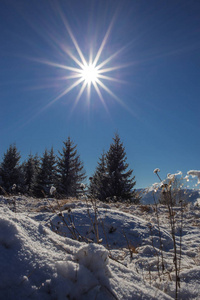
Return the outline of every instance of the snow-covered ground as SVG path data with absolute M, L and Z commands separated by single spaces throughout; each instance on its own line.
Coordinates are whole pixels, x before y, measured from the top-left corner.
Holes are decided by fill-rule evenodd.
M 59 201 L 60 209 L 56 200 L 52 199 L 36 199 L 23 196 L 13 197 L 0 197 L 0 299 L 98 299 L 174 299 L 175 291 L 174 252 L 173 241 L 170 227 L 167 207 L 159 205 L 157 210 L 159 218 L 153 205 L 129 205 L 116 203 L 106 204 L 98 202 L 96 206 L 84 200 L 80 201 L 69 199 L 65 201 Z M 180 207 L 175 207 L 177 254 L 180 259 L 180 240 L 181 242 L 181 254 L 179 299 L 200 299 L 200 208 L 190 203 L 184 207 L 182 216 Z M 183 221 L 183 229 L 181 234 L 182 223 Z

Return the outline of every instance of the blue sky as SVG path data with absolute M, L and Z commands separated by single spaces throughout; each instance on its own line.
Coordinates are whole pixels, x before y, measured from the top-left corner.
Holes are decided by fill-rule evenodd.
M 22 156 L 22 161 L 27 158 L 29 153 L 42 155 L 45 149 L 53 146 L 56 152 L 62 148 L 62 143 L 69 135 L 75 143 L 89 177 L 92 173 L 103 150 L 108 150 L 115 132 L 118 132 L 124 144 L 129 165 L 134 171 L 138 188 L 149 186 L 157 180 L 153 171 L 157 167 L 161 169 L 160 176 L 165 177 L 167 173 L 174 173 L 181 169 L 184 173 L 192 169 L 200 170 L 199 156 L 200 150 L 199 132 L 200 126 L 199 116 L 200 112 L 200 1 L 161 1 L 157 0 L 147 1 L 123 0 L 100 1 L 94 0 L 52 1 L 51 0 L 13 1 L 0 2 L 0 142 L 0 158 L 11 144 L 15 142 Z M 81 61 L 73 36 L 88 63 L 90 50 L 94 57 L 105 40 L 98 63 L 106 62 L 103 68 L 111 69 L 103 75 L 109 76 L 113 80 L 101 79 L 102 83 L 109 89 L 109 93 L 99 85 L 101 99 L 92 84 L 90 99 L 85 89 L 78 102 L 76 100 L 82 85 L 77 85 L 62 97 L 58 97 L 78 79 L 66 78 L 74 73 L 64 67 L 79 68 L 72 56 Z

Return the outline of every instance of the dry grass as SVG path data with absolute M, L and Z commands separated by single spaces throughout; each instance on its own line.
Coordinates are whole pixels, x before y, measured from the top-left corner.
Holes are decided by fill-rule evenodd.
M 150 213 L 151 211 L 151 207 L 148 205 L 140 205 L 140 209 L 142 213 L 146 213 L 144 212 Z
M 136 247 L 132 245 L 130 245 L 129 248 L 132 253 L 137 254 L 138 252 Z

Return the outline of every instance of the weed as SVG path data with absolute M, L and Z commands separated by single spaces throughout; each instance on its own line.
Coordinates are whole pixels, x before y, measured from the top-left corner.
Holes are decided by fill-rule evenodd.
M 178 245 L 176 237 L 176 213 L 174 210 L 174 205 L 176 204 L 177 200 L 177 195 L 181 196 L 180 195 L 179 190 L 180 192 L 180 188 L 177 187 L 177 182 L 175 176 L 170 176 L 168 182 L 163 184 L 163 182 L 161 178 L 157 173 L 161 171 L 159 169 L 155 169 L 154 172 L 162 183 L 162 191 L 161 196 L 163 199 L 162 203 L 164 203 L 167 207 L 169 215 L 169 222 L 171 231 L 171 235 L 173 242 L 173 250 L 174 254 L 173 257 L 173 261 L 175 272 L 175 299 L 177 300 L 178 298 L 178 289 L 180 289 L 180 277 L 181 261 L 182 243 L 182 239 L 183 217 L 183 200 L 179 199 L 181 215 L 180 233 L 179 248 L 179 252 L 178 249 Z M 156 201 L 155 200 L 156 210 L 157 221 L 158 223 L 158 227 L 160 227 L 160 225 L 158 209 Z M 160 245 L 162 245 L 162 239 L 160 233 L 160 229 L 159 231 Z M 163 256 L 162 247 L 161 249 L 161 255 L 163 261 Z M 162 266 L 164 269 L 164 265 L 162 262 Z M 160 277 L 160 273 L 159 273 L 159 277 Z M 158 273 L 159 269 L 158 267 Z

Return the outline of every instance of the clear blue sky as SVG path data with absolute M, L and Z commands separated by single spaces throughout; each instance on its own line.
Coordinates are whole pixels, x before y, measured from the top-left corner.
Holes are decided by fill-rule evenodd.
M 53 146 L 56 152 L 62 148 L 62 143 L 69 135 L 74 140 L 88 176 L 92 174 L 103 150 L 107 151 L 115 132 L 118 132 L 124 144 L 130 168 L 134 169 L 138 188 L 149 186 L 157 180 L 152 171 L 157 167 L 161 169 L 161 176 L 180 170 L 184 172 L 193 169 L 200 169 L 200 37 L 200 1 L 122 0 L 66 0 L 61 1 L 41 0 L 27 1 L 3 0 L 0 4 L 0 158 L 11 144 L 15 143 L 22 156 L 22 162 L 30 153 L 42 155 L 45 149 Z M 53 101 L 78 79 L 68 77 L 74 72 L 60 66 L 79 68 L 72 56 L 81 61 L 73 37 L 75 38 L 87 62 L 91 49 L 94 58 L 104 39 L 105 42 L 98 64 L 110 58 L 102 68 L 115 68 L 104 74 L 116 80 L 101 79 L 102 83 L 116 96 L 113 96 L 100 86 L 101 100 L 92 84 L 90 100 L 85 89 L 78 102 L 76 99 L 82 85 L 78 85 L 62 97 Z M 104 38 L 110 27 L 106 40 Z

